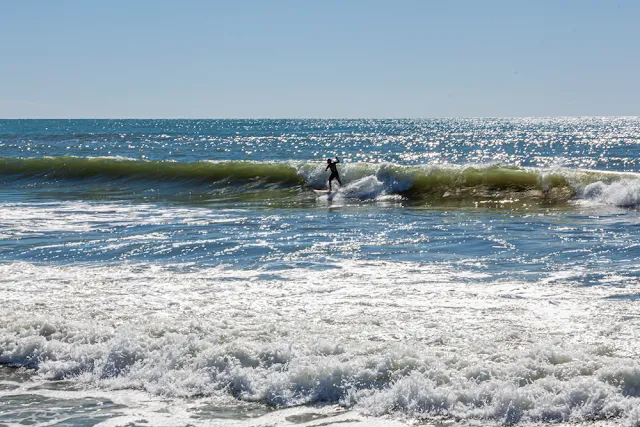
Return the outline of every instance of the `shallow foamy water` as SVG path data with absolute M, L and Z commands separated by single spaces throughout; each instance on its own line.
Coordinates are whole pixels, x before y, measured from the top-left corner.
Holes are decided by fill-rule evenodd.
M 638 119 L 585 118 L 383 121 L 0 121 L 0 416 L 0 425 L 144 426 L 399 425 L 536 425 L 550 423 L 639 426 L 640 422 L 640 340 L 640 252 Z M 339 143 L 344 188 L 329 195 L 312 191 L 325 185 L 325 150 Z
M 29 264 L 2 265 L 1 272 L 5 309 L 0 332 L 1 362 L 36 368 L 37 381 L 71 379 L 80 396 L 100 394 L 113 398 L 137 389 L 184 409 L 183 399 L 196 399 L 195 408 L 211 399 L 234 413 L 246 410 L 257 416 L 269 409 L 324 403 L 378 417 L 398 412 L 412 418 L 439 416 L 456 419 L 519 421 L 565 421 L 625 416 L 632 418 L 639 403 L 640 365 L 636 362 L 639 318 L 636 308 L 639 285 L 578 287 L 559 282 L 476 282 L 473 274 L 406 263 L 344 261 L 328 272 L 298 269 L 278 272 L 278 279 L 258 272 L 145 265 L 122 265 L 115 267 L 46 267 Z M 103 401 L 105 411 L 117 416 L 119 403 Z M 252 412 L 238 403 L 258 403 Z M 215 409 L 203 418 L 218 418 Z M 11 388 L 3 394 L 18 395 Z M 82 405 L 99 404 L 90 399 Z

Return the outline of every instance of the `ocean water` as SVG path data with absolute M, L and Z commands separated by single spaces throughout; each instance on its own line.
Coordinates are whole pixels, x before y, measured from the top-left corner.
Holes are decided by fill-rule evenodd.
M 556 118 L 546 119 L 330 120 L 0 120 L 0 426 L 131 426 L 406 425 L 533 425 L 549 423 L 640 426 L 640 118 Z M 329 196 L 313 190 L 326 188 L 326 158 L 337 156 L 344 186 Z

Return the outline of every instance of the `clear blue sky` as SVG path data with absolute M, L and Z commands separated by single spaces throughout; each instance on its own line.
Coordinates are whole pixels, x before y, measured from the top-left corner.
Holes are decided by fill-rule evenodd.
M 38 117 L 168 117 L 218 118 L 237 117 L 427 117 L 640 115 L 640 1 L 517 0 L 503 1 L 354 0 L 228 1 L 126 1 L 0 0 L 0 118 Z

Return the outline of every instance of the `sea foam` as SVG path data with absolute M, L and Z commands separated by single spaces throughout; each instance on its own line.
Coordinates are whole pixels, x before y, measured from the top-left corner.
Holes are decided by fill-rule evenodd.
M 640 206 L 640 180 L 632 179 L 622 179 L 622 180 L 610 183 L 605 183 L 600 181 L 587 185 L 582 192 L 582 197 L 586 200 L 592 201 L 603 204 L 621 207 L 635 207 Z
M 338 405 L 375 417 L 390 415 L 419 420 L 439 417 L 505 423 L 600 420 L 615 418 L 636 426 L 640 379 L 634 323 L 618 321 L 633 310 L 633 305 L 610 298 L 615 289 L 570 287 L 554 284 L 556 303 L 552 305 L 542 283 L 477 283 L 446 268 L 403 263 L 348 261 L 340 263 L 332 274 L 335 284 L 324 283 L 322 271 L 300 270 L 279 272 L 287 281 L 272 282 L 260 278 L 260 273 L 213 268 L 178 271 L 174 268 L 139 264 L 122 267 L 48 267 L 22 263 L 0 265 L 2 297 L 7 296 L 0 325 L 0 363 L 34 368 L 43 379 L 76 381 L 98 390 L 140 390 L 168 398 L 226 395 L 279 408 L 318 403 Z M 21 299 L 12 298 L 15 289 L 20 289 Z M 517 288 L 518 299 L 510 297 Z M 71 280 L 71 286 L 58 286 Z

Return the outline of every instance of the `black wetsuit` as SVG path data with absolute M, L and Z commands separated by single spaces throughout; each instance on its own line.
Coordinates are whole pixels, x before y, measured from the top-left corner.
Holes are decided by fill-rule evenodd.
M 336 158 L 335 162 L 328 163 L 328 164 L 325 170 L 331 169 L 331 174 L 329 178 L 329 185 L 331 188 L 331 182 L 333 179 L 337 179 L 338 183 L 342 186 L 342 185 L 337 168 L 336 164 L 340 163 L 340 160 Z

